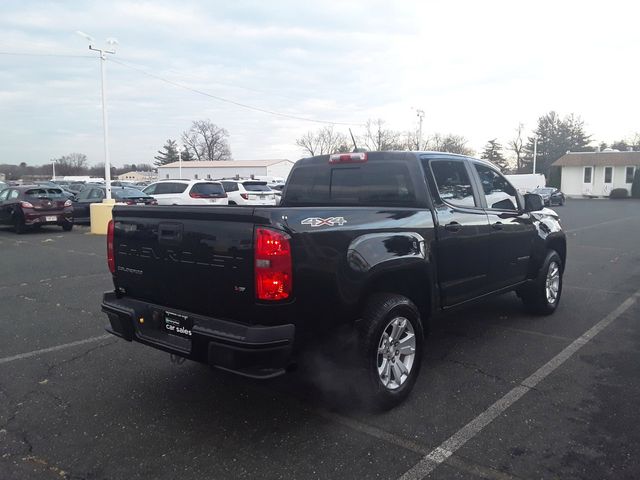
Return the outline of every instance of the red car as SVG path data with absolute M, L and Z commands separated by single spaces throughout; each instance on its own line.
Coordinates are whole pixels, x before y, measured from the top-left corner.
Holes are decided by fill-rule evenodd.
M 70 231 L 73 227 L 73 215 L 72 202 L 68 200 L 61 189 L 48 186 L 15 186 L 3 189 L 0 193 L 0 225 L 13 225 L 17 233 L 22 233 L 29 227 L 38 227 L 44 225 L 59 225 L 66 231 Z

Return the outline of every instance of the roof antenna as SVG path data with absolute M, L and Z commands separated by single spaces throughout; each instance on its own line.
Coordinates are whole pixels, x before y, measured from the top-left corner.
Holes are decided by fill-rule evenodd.
M 353 152 L 358 152 L 358 148 L 353 134 L 351 130 L 351 128 L 349 128 L 349 132 L 352 139 L 354 145 L 354 149 Z

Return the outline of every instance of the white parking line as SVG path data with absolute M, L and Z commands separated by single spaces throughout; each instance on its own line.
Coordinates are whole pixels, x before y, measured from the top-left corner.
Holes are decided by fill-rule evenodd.
M 606 221 L 590 225 L 588 225 L 567 230 L 565 230 L 565 234 L 571 234 L 589 229 L 620 222 L 625 222 L 629 220 L 640 219 L 640 217 L 636 216 L 632 216 L 628 217 L 624 217 Z
M 92 337 L 85 339 L 60 345 L 42 349 L 7 357 L 0 358 L 0 365 L 3 364 L 33 357 L 43 354 L 57 351 L 77 346 L 102 340 L 112 337 L 110 334 L 105 334 L 100 336 Z
M 640 294 L 639 290 L 619 305 L 619 306 L 573 342 L 552 359 L 484 411 L 424 457 L 415 465 L 401 476 L 399 480 L 416 480 L 423 479 L 431 473 L 442 463 L 505 411 L 523 396 L 570 358 L 581 348 L 633 305 Z

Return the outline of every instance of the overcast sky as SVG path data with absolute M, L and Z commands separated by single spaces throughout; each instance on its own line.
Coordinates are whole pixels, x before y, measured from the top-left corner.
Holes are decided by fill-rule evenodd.
M 477 152 L 494 136 L 505 145 L 521 121 L 530 132 L 537 118 L 550 110 L 581 115 L 594 139 L 608 142 L 640 132 L 640 53 L 639 3 L 628 1 L 400 1 L 218 1 L 135 2 L 121 1 L 44 2 L 3 0 L 0 4 L 0 53 L 70 55 L 69 57 L 0 54 L 0 163 L 41 164 L 69 152 L 87 153 L 91 165 L 103 161 L 99 60 L 75 30 L 88 32 L 100 46 L 108 36 L 118 38 L 119 46 L 115 59 L 140 70 L 108 61 L 107 74 L 111 158 L 114 164 L 149 162 L 168 138 L 176 139 L 196 119 L 207 119 L 228 130 L 233 159 L 301 158 L 302 153 L 294 141 L 303 133 L 323 125 L 265 114 L 209 98 L 145 75 L 143 71 L 219 97 L 265 109 L 315 120 L 350 123 L 356 135 L 367 118 L 383 118 L 390 129 L 405 130 L 417 128 L 416 107 L 425 110 L 424 135 L 435 132 L 463 134 Z

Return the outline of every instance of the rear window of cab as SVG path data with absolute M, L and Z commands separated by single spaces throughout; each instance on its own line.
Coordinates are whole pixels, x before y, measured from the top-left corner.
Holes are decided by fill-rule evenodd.
M 412 206 L 416 200 L 413 183 L 407 165 L 399 162 L 381 163 L 372 163 L 362 165 L 344 166 L 330 168 L 325 165 L 312 165 L 299 167 L 292 172 L 286 191 L 286 202 L 287 206 L 343 205 L 366 206 Z

